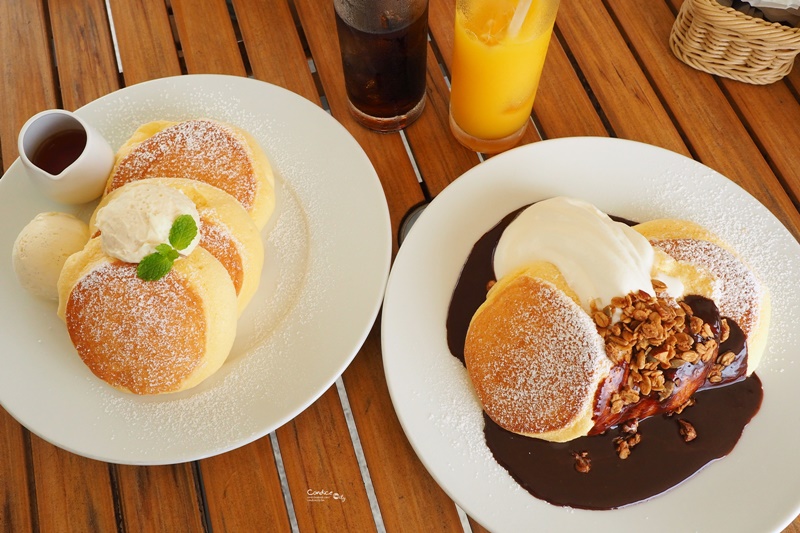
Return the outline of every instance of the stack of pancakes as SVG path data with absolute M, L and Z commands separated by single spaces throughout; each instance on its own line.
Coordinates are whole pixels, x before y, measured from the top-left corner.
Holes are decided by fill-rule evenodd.
M 226 359 L 235 339 L 237 320 L 258 288 L 265 256 L 260 233 L 275 208 L 274 180 L 270 164 L 256 141 L 245 131 L 213 120 L 201 119 L 175 123 L 159 121 L 142 125 L 118 152 L 103 198 L 90 221 L 91 238 L 84 249 L 68 258 L 59 279 L 59 316 L 65 321 L 71 339 L 82 360 L 94 374 L 116 388 L 138 394 L 159 394 L 192 388 L 216 371 Z M 146 183 L 177 189 L 194 202 L 200 217 L 200 243 L 187 257 L 176 260 L 168 275 L 157 281 L 145 281 L 136 276 L 136 264 L 124 262 L 104 254 L 95 222 L 97 212 L 116 198 Z
M 707 230 L 691 222 L 676 220 L 656 220 L 633 227 L 655 248 L 652 278 L 668 277 L 680 280 L 685 294 L 706 297 L 718 314 L 700 321 L 700 311 L 688 305 L 691 296 L 682 301 L 655 296 L 666 287 L 655 281 L 652 294 L 619 295 L 618 303 L 605 310 L 585 309 L 557 267 L 541 260 L 504 276 L 491 287 L 483 304 L 473 316 L 466 339 L 464 356 L 468 372 L 487 415 L 507 431 L 555 442 L 565 442 L 584 435 L 600 433 L 620 423 L 682 408 L 694 392 L 708 385 L 722 354 L 718 345 L 728 336 L 727 322 L 736 323 L 747 338 L 741 373 L 752 374 L 765 349 L 771 303 L 766 289 L 730 246 Z M 685 333 L 676 333 L 678 345 L 690 341 L 695 343 L 670 361 L 665 347 L 649 346 L 645 336 L 658 337 L 654 332 L 661 323 L 685 322 Z M 611 331 L 628 312 L 637 334 L 632 341 L 642 352 L 637 366 L 636 355 L 618 356 L 615 346 L 627 342 L 620 330 Z M 675 389 L 651 383 L 646 365 L 674 376 Z M 708 346 L 708 355 L 697 354 Z

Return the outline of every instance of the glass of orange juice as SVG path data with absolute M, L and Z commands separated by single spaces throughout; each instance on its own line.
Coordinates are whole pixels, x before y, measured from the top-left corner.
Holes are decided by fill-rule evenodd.
M 524 133 L 529 120 L 560 0 L 457 0 L 456 12 L 454 50 L 451 77 L 450 126 L 455 137 L 464 145 L 473 150 L 486 153 L 497 153 L 513 147 Z

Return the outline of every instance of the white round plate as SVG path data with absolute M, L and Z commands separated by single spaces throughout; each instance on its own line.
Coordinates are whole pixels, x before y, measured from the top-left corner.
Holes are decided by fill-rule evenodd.
M 0 335 L 0 404 L 18 421 L 43 439 L 81 455 L 110 462 L 130 464 L 165 464 L 193 460 L 221 453 L 253 441 L 289 421 L 326 391 L 354 357 L 375 320 L 384 293 L 391 253 L 391 231 L 387 204 L 377 174 L 360 146 L 338 122 L 316 105 L 287 90 L 252 79 L 214 75 L 194 75 L 155 80 L 116 91 L 78 110 L 78 114 L 99 130 L 116 149 L 142 124 L 158 119 L 175 121 L 206 117 L 234 124 L 250 132 L 260 143 L 275 168 L 277 208 L 263 234 L 266 252 L 265 267 L 258 291 L 239 321 L 236 340 L 229 358 L 219 371 L 194 389 L 169 395 L 141 397 L 116 391 L 93 376 L 81 362 L 56 311 L 56 303 L 33 298 L 18 285 L 11 265 L 11 251 L 18 232 L 40 211 L 74 212 L 88 220 L 93 204 L 74 208 L 46 200 L 31 184 L 17 160 L 0 180 Z
M 800 434 L 800 367 L 797 363 L 800 303 L 800 246 L 784 227 L 748 193 L 718 173 L 690 159 L 662 149 L 629 141 L 600 138 L 568 138 L 535 143 L 501 154 L 467 172 L 438 195 L 420 217 L 399 250 L 388 283 L 382 315 L 383 360 L 390 393 L 401 424 L 417 454 L 438 483 L 472 517 L 492 531 L 706 531 L 746 532 L 780 530 L 800 512 L 800 462 L 795 460 Z M 611 511 L 586 511 L 551 505 L 522 490 L 493 458 L 484 441 L 481 409 L 463 365 L 449 353 L 444 325 L 451 296 L 462 267 L 475 242 L 509 212 L 534 201 L 557 195 L 587 199 L 605 212 L 640 221 L 661 217 L 689 218 L 713 230 L 737 248 L 771 292 L 773 309 L 769 346 L 757 373 L 763 383 L 764 403 L 729 456 L 712 463 L 674 489 L 644 502 Z

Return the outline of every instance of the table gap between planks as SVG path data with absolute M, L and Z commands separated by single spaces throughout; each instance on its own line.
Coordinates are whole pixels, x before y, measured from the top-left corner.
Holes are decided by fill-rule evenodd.
M 268 436 L 231 452 L 192 463 L 149 467 L 107 464 L 73 455 L 34 436 L 0 409 L 0 529 L 7 531 L 240 531 L 244 530 L 363 531 L 375 530 L 482 531 L 482 526 L 464 516 L 421 466 L 404 435 L 392 407 L 383 374 L 378 326 L 374 328 L 340 381 L 297 418 Z M 447 121 L 449 93 L 446 77 L 452 52 L 455 0 L 430 0 L 427 110 L 402 134 L 379 135 L 360 128 L 348 115 L 330 0 L 18 0 L 0 5 L 0 42 L 4 43 L 0 97 L 6 103 L 0 131 L 0 151 L 4 170 L 16 159 L 16 135 L 24 121 L 39 110 L 55 107 L 74 109 L 117 89 L 159 77 L 203 73 L 249 76 L 285 87 L 326 108 L 360 142 L 377 171 L 387 196 L 394 235 L 409 209 L 434 197 L 460 174 L 480 162 L 478 155 L 461 147 L 449 136 Z M 797 210 L 800 181 L 796 155 L 800 131 L 784 124 L 799 122 L 797 69 L 784 81 L 760 88 L 709 76 L 675 61 L 666 42 L 681 0 L 657 0 L 645 10 L 632 0 L 563 0 L 526 142 L 575 135 L 613 136 L 651 143 L 694 158 L 732 178 L 762 201 L 797 237 L 800 220 Z M 308 501 L 308 490 L 332 490 L 347 495 L 346 503 L 333 505 Z M 786 531 L 800 533 L 797 520 Z

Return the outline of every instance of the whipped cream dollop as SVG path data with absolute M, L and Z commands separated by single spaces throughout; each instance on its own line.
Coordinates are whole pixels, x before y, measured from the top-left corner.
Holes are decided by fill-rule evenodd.
M 83 249 L 89 239 L 89 228 L 86 223 L 70 214 L 55 212 L 46 212 L 36 215 L 18 234 L 12 249 L 12 265 L 19 284 L 33 295 L 50 300 L 58 300 L 57 282 L 66 259 L 74 253 Z
M 169 242 L 169 234 L 175 219 L 182 215 L 187 214 L 193 217 L 199 230 L 200 227 L 200 217 L 194 202 L 182 192 L 164 185 L 149 183 L 134 183 L 120 190 L 117 196 L 110 201 L 97 212 L 95 224 L 100 231 L 101 245 L 106 254 L 126 262 L 138 263 L 146 256 L 155 252 L 158 245 Z M 189 255 L 199 243 L 200 235 L 199 231 L 189 246 L 178 252 L 184 256 Z
M 651 276 L 654 258 L 654 252 L 648 240 L 624 223 L 617 222 L 591 204 L 571 198 L 555 197 L 534 204 L 524 210 L 503 232 L 494 254 L 494 268 L 497 279 L 537 261 L 546 261 L 555 265 L 575 292 L 585 310 L 590 311 L 592 304 L 601 309 L 610 303 L 613 298 L 641 290 L 653 295 Z

